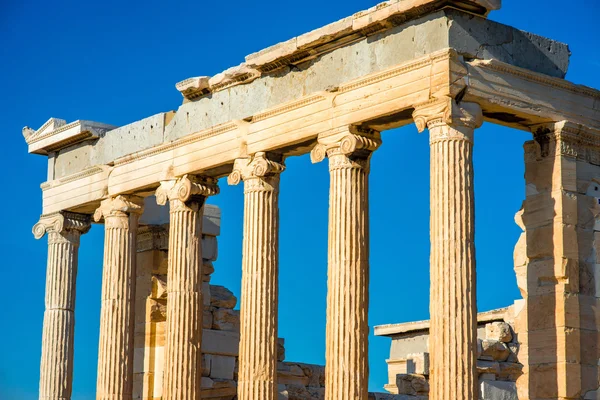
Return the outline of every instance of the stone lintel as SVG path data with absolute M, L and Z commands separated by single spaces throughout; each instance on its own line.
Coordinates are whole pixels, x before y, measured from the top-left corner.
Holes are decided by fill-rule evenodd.
M 177 139 L 106 162 L 112 165 L 94 165 L 43 184 L 43 214 L 64 210 L 83 213 L 91 213 L 105 194 L 114 195 L 154 189 L 164 177 L 200 173 L 212 176 L 224 176 L 230 173 L 236 158 L 262 151 L 276 151 L 288 156 L 308 153 L 318 138 L 341 127 L 352 125 L 379 127 L 369 123 L 380 118 L 387 118 L 380 124 L 388 129 L 413 123 L 411 115 L 413 106 L 429 101 L 434 92 L 436 97 L 463 95 L 462 101 L 481 104 L 485 120 L 529 131 L 531 125 L 566 120 L 592 132 L 600 128 L 600 91 L 497 61 L 485 60 L 464 61 L 453 49 L 446 49 L 427 56 L 349 81 L 331 90 L 312 94 L 265 109 L 243 121 L 232 120 L 203 129 L 197 125 L 186 129 L 194 131 Z M 84 156 L 76 149 L 59 156 L 56 163 L 66 163 L 77 155 L 80 161 Z M 182 106 L 186 109 L 196 110 L 202 103 L 192 102 Z M 175 128 L 170 123 L 167 129 Z M 178 119 L 179 111 L 173 119 Z
M 423 69 L 422 73 L 432 75 L 429 96 L 438 97 L 450 86 L 452 96 L 456 96 L 465 86 L 466 60 L 493 60 L 559 78 L 564 77 L 568 63 L 569 51 L 566 45 L 455 9 L 445 8 L 380 32 L 348 42 L 328 42 L 319 49 L 328 55 L 294 62 L 275 72 L 263 73 L 258 78 L 248 64 L 233 68 L 211 78 L 197 77 L 181 84 L 180 89 L 198 94 L 206 90 L 206 85 L 222 88 L 209 95 L 186 100 L 175 113 L 162 113 L 121 127 L 94 141 L 77 144 L 61 150 L 54 159 L 51 179 L 57 179 L 96 165 L 109 165 L 114 162 L 120 163 L 160 146 L 169 147 L 170 143 L 185 138 L 192 140 L 196 133 L 202 132 L 205 137 L 237 133 L 241 136 L 245 134 L 239 125 L 247 125 L 246 133 L 255 137 L 251 125 L 272 115 L 272 111 L 298 104 L 307 107 L 322 98 L 333 99 L 338 103 L 349 83 L 358 89 L 358 81 L 364 86 L 374 82 L 371 78 L 401 66 L 409 70 L 411 64 L 433 64 L 433 70 Z M 451 75 L 443 78 L 437 54 L 453 49 L 457 57 L 452 58 Z M 421 74 L 414 74 L 405 83 L 407 97 L 413 93 L 408 92 L 427 82 Z M 395 111 L 384 110 L 380 115 L 393 120 L 389 125 L 386 120 L 381 124 L 381 128 L 397 127 L 395 113 L 402 112 L 404 105 L 400 104 Z M 250 149 L 252 143 L 250 139 L 247 150 L 239 148 L 237 157 L 266 149 Z M 486 93 L 489 100 L 497 100 L 497 93 Z M 301 137 L 286 147 L 291 147 L 303 141 Z M 228 174 L 227 167 L 218 173 Z M 512 94 L 514 86 L 504 94 Z M 347 121 L 340 121 L 339 127 Z
M 97 139 L 108 131 L 116 128 L 116 126 L 91 121 L 79 120 L 67 124 L 65 120 L 55 118 L 51 118 L 36 131 L 28 127 L 23 128 L 23 134 L 29 147 L 29 153 L 45 155 L 86 140 Z
M 429 331 L 430 323 L 429 319 L 423 321 L 419 321 L 395 324 L 390 324 L 375 326 L 374 331 L 375 336 L 381 336 L 392 337 L 398 335 L 404 335 L 417 332 Z M 502 308 L 478 313 L 478 324 L 483 325 L 491 322 L 500 321 L 504 321 L 505 317 L 511 308 L 509 307 Z

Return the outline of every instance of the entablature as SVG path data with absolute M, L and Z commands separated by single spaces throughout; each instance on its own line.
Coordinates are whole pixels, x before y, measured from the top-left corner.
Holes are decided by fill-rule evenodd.
M 234 120 L 199 131 L 167 143 L 115 159 L 108 165 L 93 166 L 77 173 L 42 184 L 44 195 L 44 213 L 65 210 L 84 212 L 94 208 L 104 196 L 145 192 L 150 193 L 158 186 L 159 182 L 189 174 L 201 174 L 218 178 L 230 174 L 235 159 L 262 152 L 276 152 L 288 156 L 308 153 L 314 146 L 318 137 L 352 125 L 367 127 L 377 130 L 388 129 L 412 123 L 411 113 L 415 106 L 436 99 L 451 98 L 480 104 L 486 121 L 507 125 L 522 130 L 530 130 L 532 125 L 562 121 L 578 126 L 578 133 L 600 145 L 600 92 L 595 90 L 505 64 L 487 61 L 466 61 L 452 49 L 447 49 L 416 60 L 350 81 L 330 90 L 311 94 L 294 101 L 283 103 L 242 120 Z
M 34 130 L 28 127 L 23 127 L 23 134 L 28 145 L 29 153 L 45 155 L 87 140 L 96 139 L 103 135 L 107 132 L 117 128 L 116 126 L 91 121 L 79 120 L 67 124 L 65 120 L 54 118 L 50 118 L 47 122 L 42 125 L 38 130 Z

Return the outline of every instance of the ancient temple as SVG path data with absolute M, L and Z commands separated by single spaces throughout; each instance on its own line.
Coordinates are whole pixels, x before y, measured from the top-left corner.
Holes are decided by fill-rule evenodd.
M 244 62 L 217 75 L 192 77 L 176 84 L 184 99 L 179 108 L 119 127 L 83 120 L 69 122 L 52 117 L 40 129 L 23 128 L 30 153 L 48 156 L 48 179 L 42 184 L 43 214 L 33 230 L 36 238 L 48 236 L 48 260 L 39 399 L 66 400 L 71 399 L 76 275 L 80 236 L 88 231 L 92 222 L 104 224 L 105 234 L 97 389 L 97 399 L 238 399 L 242 400 L 307 399 L 348 400 L 429 398 L 433 400 L 512 399 L 599 399 L 600 317 L 600 202 L 600 91 L 566 81 L 570 52 L 567 45 L 489 20 L 486 15 L 500 7 L 500 0 L 392 0 L 246 57 Z M 376 334 L 392 337 L 388 394 L 368 394 L 369 163 L 382 144 L 381 132 L 414 123 L 429 135 L 431 150 L 431 320 L 414 325 L 377 327 Z M 326 366 L 322 367 L 284 362 L 283 342 L 278 339 L 278 184 L 287 158 L 309 153 L 314 163 L 328 161 L 330 177 Z M 531 140 L 525 142 L 526 197 L 515 219 L 523 231 L 515 250 L 515 271 L 522 298 L 504 312 L 477 316 L 475 287 L 476 271 L 474 232 L 473 144 L 483 121 L 531 132 Z M 240 312 L 235 311 L 237 299 L 225 288 L 209 285 L 219 232 L 219 210 L 205 204 L 210 196 L 219 196 L 218 179 L 226 177 L 229 185 L 244 184 L 244 237 Z M 401 350 L 406 336 L 424 341 L 414 352 Z

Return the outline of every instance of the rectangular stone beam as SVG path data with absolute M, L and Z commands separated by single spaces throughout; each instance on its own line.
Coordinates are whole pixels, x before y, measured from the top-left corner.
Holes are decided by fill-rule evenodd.
M 591 128 L 600 129 L 600 91 L 581 85 L 577 85 L 565 80 L 548 76 L 510 65 L 494 60 L 475 60 L 466 62 L 466 74 L 465 78 L 468 82 L 468 89 L 463 100 L 477 102 L 482 106 L 486 120 L 521 129 L 540 123 L 560 121 L 565 120 Z
M 480 103 L 486 120 L 522 129 L 537 123 L 566 120 L 592 128 L 600 128 L 600 91 L 495 61 L 465 61 L 453 49 L 445 49 L 421 58 L 352 80 L 326 91 L 315 93 L 265 110 L 243 120 L 229 121 L 182 137 L 171 142 L 116 159 L 111 166 L 95 166 L 78 173 L 42 184 L 44 214 L 62 210 L 86 212 L 94 209 L 102 196 L 147 191 L 157 188 L 159 181 L 190 173 L 201 173 L 216 177 L 230 173 L 234 159 L 261 151 L 279 151 L 289 156 L 308 153 L 318 137 L 341 127 L 356 124 L 366 124 L 379 129 L 388 129 L 412 123 L 410 112 L 414 105 L 445 96 L 456 96 L 466 101 Z

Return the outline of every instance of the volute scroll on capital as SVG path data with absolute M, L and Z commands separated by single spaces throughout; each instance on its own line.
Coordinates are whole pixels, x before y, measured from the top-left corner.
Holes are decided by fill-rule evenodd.
M 35 224 L 32 230 L 35 239 L 41 239 L 45 234 L 50 232 L 63 233 L 71 231 L 76 231 L 82 234 L 87 233 L 91 227 L 91 216 L 86 214 L 82 214 L 64 211 L 63 211 L 42 215 L 39 222 Z
M 452 98 L 448 97 L 446 98 L 437 99 L 416 106 L 413 115 L 413 119 L 419 132 L 423 132 L 427 128 L 431 129 L 436 126 L 443 125 L 454 127 L 459 127 L 461 126 L 475 129 L 481 126 L 483 122 L 483 116 L 481 108 L 477 103 L 462 102 L 458 103 Z
M 99 208 L 94 212 L 94 221 L 99 222 L 111 217 L 126 217 L 132 214 L 140 215 L 143 213 L 144 199 L 141 197 L 133 195 L 118 195 L 113 197 L 110 197 L 102 201 Z
M 282 156 L 277 154 L 268 154 L 264 152 L 258 152 L 253 157 L 241 158 L 235 160 L 233 170 L 228 177 L 228 185 L 236 185 L 242 181 L 247 181 L 254 178 L 262 178 L 268 181 L 268 178 L 277 176 L 286 169 Z
M 161 182 L 159 187 L 156 191 L 156 200 L 158 205 L 165 205 L 169 201 L 180 201 L 181 203 L 185 203 L 191 200 L 196 196 L 208 197 L 219 193 L 219 189 L 215 178 L 207 177 L 201 177 L 189 175 L 185 175 L 179 179 Z
M 363 159 L 367 160 L 370 156 L 382 143 L 380 133 L 374 130 L 362 128 L 357 126 L 351 126 L 342 130 L 338 133 L 319 138 L 317 143 L 310 153 L 312 163 L 317 163 L 322 161 L 327 157 L 331 157 L 337 155 L 343 155 L 352 158 Z

